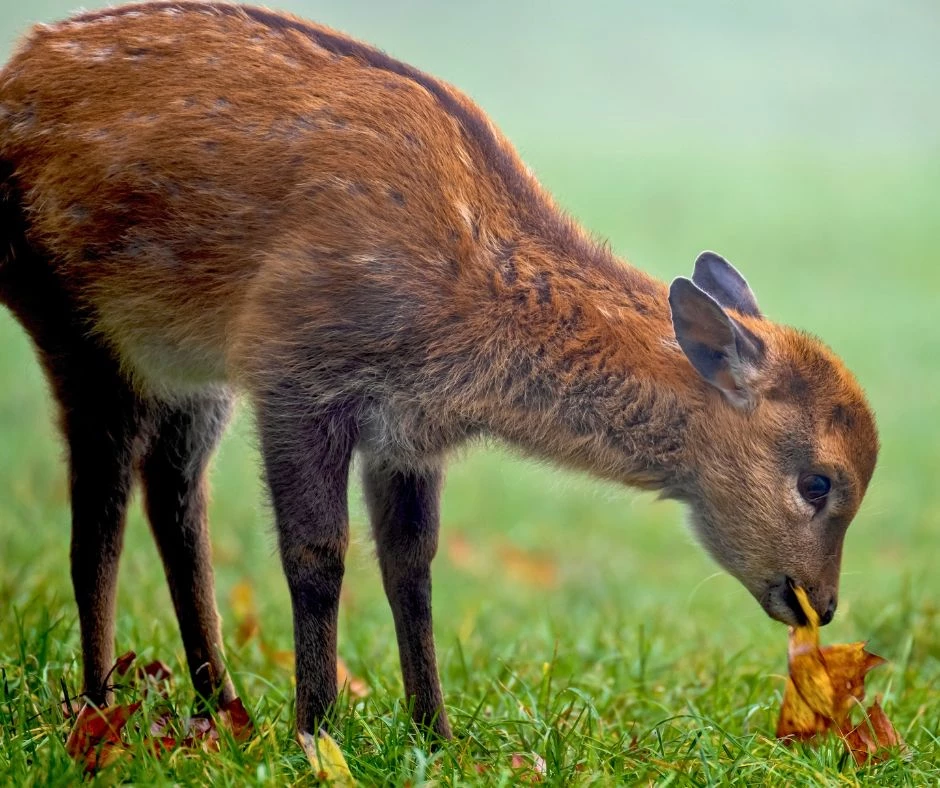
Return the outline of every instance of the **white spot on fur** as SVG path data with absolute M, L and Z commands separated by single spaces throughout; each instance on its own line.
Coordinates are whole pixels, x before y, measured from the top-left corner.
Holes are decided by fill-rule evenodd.
M 88 50 L 84 55 L 92 62 L 100 63 L 106 61 L 113 56 L 116 47 L 110 45 Z
M 49 46 L 53 51 L 62 53 L 76 58 L 84 55 L 84 50 L 83 45 L 79 42 L 72 40 L 53 40 Z
M 455 202 L 455 207 L 468 228 L 472 231 L 474 226 L 474 218 L 469 205 L 461 201 Z

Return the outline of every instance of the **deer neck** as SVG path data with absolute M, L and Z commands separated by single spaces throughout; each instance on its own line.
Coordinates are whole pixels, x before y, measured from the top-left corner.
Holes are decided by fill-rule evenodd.
M 628 484 L 681 497 L 687 465 L 689 422 L 707 394 L 674 340 L 665 285 L 614 258 L 607 250 L 583 240 L 575 251 L 558 252 L 540 240 L 503 247 L 496 253 L 493 283 L 495 310 L 486 314 L 489 352 L 481 355 L 480 380 L 486 381 L 483 397 L 483 420 L 494 434 L 527 452 Z

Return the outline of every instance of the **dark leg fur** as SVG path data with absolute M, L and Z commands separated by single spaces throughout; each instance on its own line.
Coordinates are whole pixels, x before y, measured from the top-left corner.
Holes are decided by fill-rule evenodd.
M 142 402 L 125 378 L 112 352 L 91 336 L 90 327 L 47 259 L 36 253 L 26 240 L 26 224 L 10 165 L 0 161 L 0 301 L 7 305 L 32 337 L 61 411 L 62 429 L 68 445 L 72 510 L 71 566 L 82 640 L 85 695 L 99 706 L 110 699 L 104 680 L 114 661 L 114 626 L 117 577 L 127 503 L 138 463 L 146 485 L 146 507 L 164 561 L 195 687 L 202 698 L 216 694 L 223 703 L 235 695 L 223 669 L 218 617 L 215 606 L 206 519 L 205 466 L 228 416 L 228 398 L 207 398 L 171 408 Z
M 134 463 L 142 448 L 141 431 L 142 406 L 109 352 L 87 336 L 87 327 L 74 320 L 72 309 L 54 283 L 44 282 L 46 269 L 39 262 L 33 276 L 17 283 L 20 287 L 6 299 L 34 339 L 60 410 L 62 428 L 68 447 L 72 517 L 71 574 L 79 613 L 84 669 L 84 691 L 89 700 L 100 705 L 110 700 L 104 680 L 114 660 L 114 626 L 118 568 L 128 498 L 132 487 Z
M 104 680 L 114 660 L 114 626 L 117 577 L 127 502 L 132 487 L 135 458 L 140 454 L 142 405 L 124 378 L 112 354 L 89 335 L 89 330 L 45 259 L 34 254 L 25 239 L 25 225 L 8 165 L 0 163 L 0 299 L 9 306 L 33 339 L 60 408 L 62 431 L 67 441 L 72 509 L 71 573 L 78 608 L 83 654 L 85 695 L 96 704 L 106 703 L 109 695 Z
M 63 414 L 63 428 L 68 443 L 72 515 L 71 573 L 79 615 L 84 665 L 84 690 L 89 700 L 100 705 L 108 702 L 110 694 L 105 687 L 105 677 L 114 660 L 114 638 L 117 580 L 127 503 L 132 484 L 135 453 L 139 449 L 138 432 L 139 403 L 105 358 L 98 359 L 100 370 L 92 371 L 96 363 L 89 357 L 81 361 L 72 356 L 55 360 L 56 390 Z M 88 386 L 78 380 L 95 381 Z
M 292 599 L 296 658 L 297 726 L 300 731 L 315 733 L 324 723 L 337 696 L 336 673 L 338 607 L 348 538 L 347 490 L 349 465 L 356 438 L 355 420 L 349 411 L 338 407 L 327 412 L 311 413 L 302 392 L 285 388 L 265 394 L 258 403 L 258 419 L 264 463 L 275 514 L 281 557 Z
M 419 724 L 429 727 L 440 736 L 450 738 L 451 731 L 444 709 L 435 653 L 431 601 L 431 563 L 437 549 L 439 525 L 439 502 L 443 476 L 442 469 L 404 471 L 389 469 L 366 457 L 363 472 L 364 490 L 370 512 L 384 587 L 394 616 L 406 696 L 414 705 L 414 718 Z
M 207 501 L 206 466 L 225 426 L 230 412 L 230 399 L 225 394 L 154 407 L 151 418 L 152 437 L 140 467 L 145 494 L 145 506 L 163 562 L 187 657 L 190 672 L 197 695 L 203 702 L 213 697 L 224 704 L 236 696 L 225 671 L 218 613 L 216 608 L 206 507 Z

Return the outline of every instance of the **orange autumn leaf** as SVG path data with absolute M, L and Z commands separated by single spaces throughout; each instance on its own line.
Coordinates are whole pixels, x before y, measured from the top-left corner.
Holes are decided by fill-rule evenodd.
M 129 719 L 141 707 L 141 701 L 132 704 L 98 708 L 92 705 L 86 704 L 80 710 L 65 745 L 67 753 L 74 759 L 83 763 L 87 772 L 93 772 L 112 763 L 123 755 L 126 750 L 121 734 Z
M 241 700 L 236 698 L 222 705 L 218 710 L 217 719 L 204 716 L 192 718 L 187 726 L 189 736 L 179 738 L 169 735 L 176 716 L 165 700 L 172 672 L 164 662 L 156 660 L 137 669 L 137 676 L 143 680 L 143 687 L 138 689 L 145 697 L 155 686 L 164 697 L 160 710 L 152 716 L 144 743 L 156 754 L 181 749 L 199 748 L 208 751 L 217 751 L 220 747 L 220 729 L 228 731 L 234 741 L 243 743 L 253 734 L 254 726 Z M 142 700 L 129 704 L 99 708 L 86 704 L 77 712 L 74 724 L 66 742 L 66 750 L 71 757 L 84 765 L 86 771 L 92 773 L 131 753 L 121 734 L 129 720 L 141 707 Z M 108 675 L 129 673 L 135 657 L 132 651 L 118 658 Z
M 241 646 L 254 639 L 258 640 L 259 647 L 265 658 L 273 664 L 285 670 L 294 670 L 295 656 L 293 650 L 276 648 L 271 645 L 262 632 L 252 587 L 244 580 L 234 585 L 230 593 L 229 602 L 234 615 L 236 626 L 235 642 Z M 350 674 L 344 663 L 340 660 L 337 666 L 337 684 L 340 689 L 348 681 L 350 693 L 356 697 L 365 697 L 369 692 L 368 686 L 360 679 Z
M 819 619 L 803 588 L 795 588 L 794 592 L 805 615 L 806 625 L 790 628 L 788 652 L 789 675 L 776 732 L 777 738 L 811 740 L 833 729 L 838 732 L 858 763 L 863 763 L 883 748 L 904 745 L 877 702 L 868 711 L 863 721 L 855 727 L 851 722 L 851 714 L 865 697 L 865 677 L 870 670 L 885 662 L 883 658 L 865 650 L 865 643 L 840 644 L 823 647 L 819 646 Z
M 252 587 L 245 580 L 234 585 L 230 593 L 229 600 L 237 625 L 235 640 L 237 645 L 242 646 L 260 633 L 260 624 L 257 614 Z
M 884 748 L 901 748 L 905 746 L 903 741 L 881 708 L 880 701 L 876 699 L 875 703 L 867 710 L 865 718 L 858 725 L 842 735 L 843 740 L 858 764 L 862 764 L 870 760 L 876 761 L 883 760 L 886 756 Z
M 513 545 L 504 545 L 500 551 L 499 556 L 503 567 L 510 578 L 522 584 L 541 588 L 551 588 L 557 586 L 557 568 L 555 562 L 544 554 L 536 554 L 525 551 Z
M 352 674 L 343 660 L 339 657 L 337 660 L 337 682 L 338 688 L 341 692 L 345 686 L 351 697 L 358 698 L 363 698 L 370 694 L 370 689 L 364 680 Z
M 831 723 L 825 715 L 817 713 L 809 704 L 803 701 L 792 679 L 788 679 L 787 685 L 785 690 L 776 732 L 776 736 L 781 739 L 794 738 L 802 740 L 807 740 L 827 731 Z
M 833 718 L 840 727 L 847 720 L 852 711 L 865 696 L 865 677 L 870 670 L 886 662 L 884 658 L 866 651 L 864 642 L 847 644 L 837 644 L 820 648 L 821 655 L 834 690 Z
M 481 564 L 481 557 L 478 551 L 466 536 L 459 532 L 454 532 L 449 537 L 446 543 L 446 552 L 451 563 L 458 569 L 476 574 Z

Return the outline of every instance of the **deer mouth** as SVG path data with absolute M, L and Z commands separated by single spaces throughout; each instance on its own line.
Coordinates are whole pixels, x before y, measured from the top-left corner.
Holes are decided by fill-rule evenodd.
M 789 576 L 783 575 L 768 583 L 766 590 L 759 600 L 761 605 L 767 614 L 774 619 L 791 626 L 805 626 L 808 622 L 794 591 L 797 583 Z

